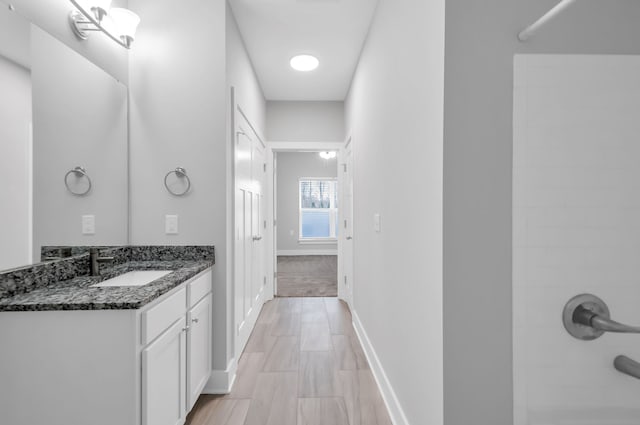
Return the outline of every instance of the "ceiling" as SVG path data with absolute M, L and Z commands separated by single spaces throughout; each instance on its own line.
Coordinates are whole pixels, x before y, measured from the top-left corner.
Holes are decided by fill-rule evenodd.
M 265 96 L 267 100 L 344 100 L 347 93 L 378 0 L 229 0 L 231 7 Z M 320 64 L 316 70 L 309 72 L 294 71 L 289 65 L 290 58 L 298 54 L 310 54 L 319 58 Z

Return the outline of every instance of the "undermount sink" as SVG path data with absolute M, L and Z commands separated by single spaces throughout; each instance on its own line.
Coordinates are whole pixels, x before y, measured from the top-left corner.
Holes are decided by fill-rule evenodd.
M 108 287 L 139 286 L 143 286 L 172 272 L 171 270 L 139 270 L 137 271 L 131 271 L 90 286 L 93 287 Z

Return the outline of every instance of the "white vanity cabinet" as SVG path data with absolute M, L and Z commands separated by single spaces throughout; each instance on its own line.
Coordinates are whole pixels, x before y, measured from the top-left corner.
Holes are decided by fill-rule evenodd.
M 212 303 L 211 296 L 209 294 L 189 310 L 187 317 L 189 329 L 187 336 L 187 409 L 185 410 L 190 411 L 197 400 L 208 380 L 211 373 L 212 339 Z
M 16 425 L 51 424 L 80 425 L 182 425 L 210 375 L 212 342 L 211 272 L 209 268 L 138 310 L 70 310 L 0 312 L 0 423 Z
M 187 283 L 185 287 L 143 313 L 141 324 L 141 336 L 143 344 L 147 344 L 141 351 L 142 373 L 142 425 L 179 425 L 183 423 L 186 415 L 192 408 L 210 376 L 211 362 L 211 304 L 211 272 L 199 276 Z

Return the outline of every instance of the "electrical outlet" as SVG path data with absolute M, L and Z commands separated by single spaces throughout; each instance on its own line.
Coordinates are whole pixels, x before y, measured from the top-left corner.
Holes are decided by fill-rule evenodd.
M 178 234 L 178 215 L 166 215 L 165 218 L 165 233 L 168 234 Z

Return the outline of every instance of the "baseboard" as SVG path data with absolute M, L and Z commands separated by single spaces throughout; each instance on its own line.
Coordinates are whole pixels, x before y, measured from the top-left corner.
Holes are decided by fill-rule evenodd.
M 209 379 L 202 392 L 204 394 L 226 394 L 230 393 L 232 387 L 236 377 L 237 369 L 238 365 L 235 357 L 228 362 L 226 370 L 213 370 Z
M 338 249 L 327 249 L 319 250 L 307 249 L 302 250 L 277 250 L 277 256 L 298 256 L 319 255 L 338 255 Z
M 364 351 L 381 394 L 390 416 L 393 425 L 410 425 L 395 393 L 387 377 L 383 367 L 378 357 L 356 312 L 352 310 L 353 325 L 357 336 Z

